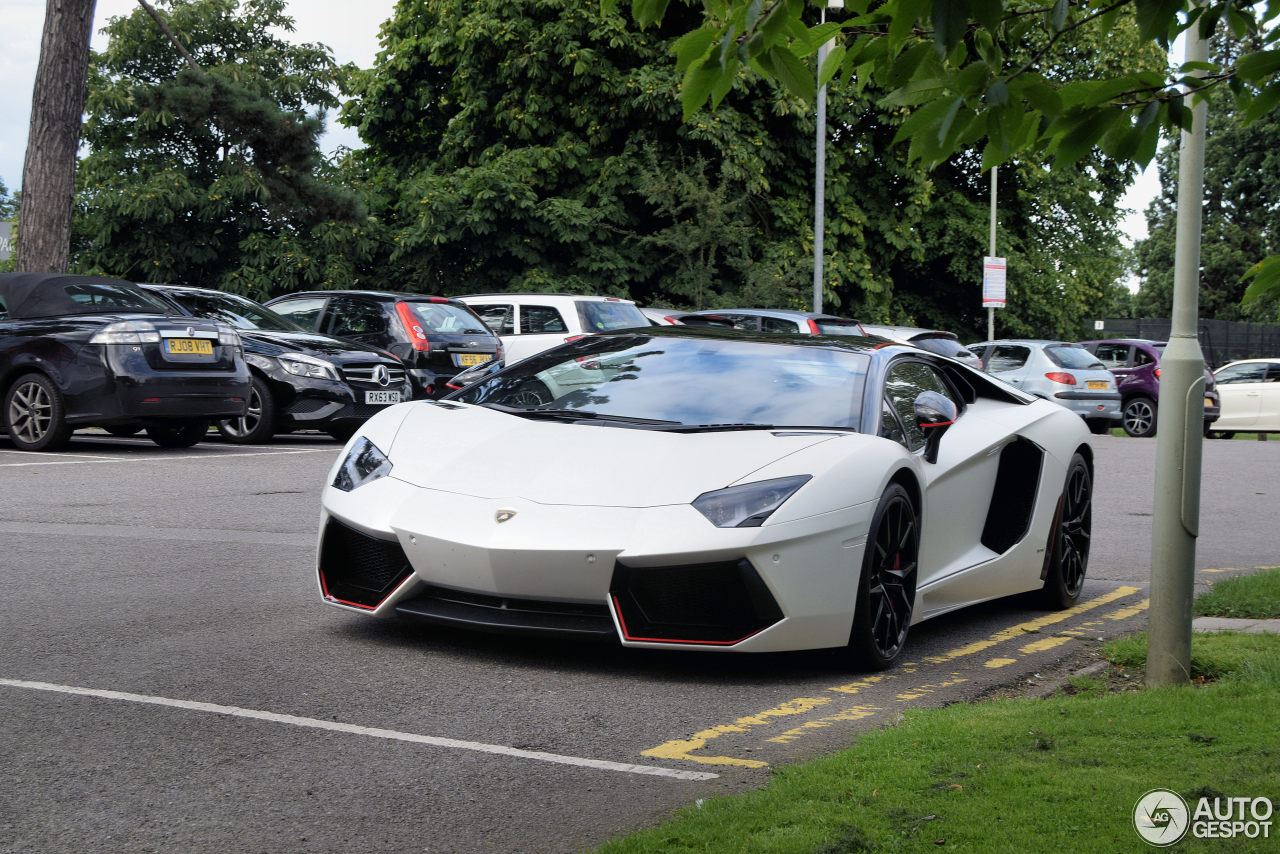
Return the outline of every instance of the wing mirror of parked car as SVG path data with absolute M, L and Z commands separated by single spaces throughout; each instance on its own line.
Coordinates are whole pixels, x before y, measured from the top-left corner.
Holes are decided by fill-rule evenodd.
M 925 460 L 930 463 L 936 463 L 941 438 L 958 417 L 958 410 L 954 402 L 938 392 L 924 391 L 915 398 L 914 407 L 917 424 L 926 437 Z

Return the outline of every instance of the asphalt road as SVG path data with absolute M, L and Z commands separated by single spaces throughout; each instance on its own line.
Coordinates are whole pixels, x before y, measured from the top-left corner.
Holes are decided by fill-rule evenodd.
M 1078 608 L 1051 614 L 1014 599 L 969 609 L 913 628 L 905 662 L 883 675 L 851 672 L 823 653 L 752 656 L 674 654 L 458 634 L 394 622 L 374 622 L 320 605 L 311 570 L 319 488 L 338 447 L 326 438 L 298 436 L 256 449 L 209 442 L 185 451 L 163 451 L 144 439 L 78 436 L 69 452 L 20 454 L 0 439 L 0 735 L 0 852 L 102 852 L 577 851 L 657 821 L 697 799 L 765 784 L 773 767 L 832 751 L 910 708 L 977 698 L 1045 681 L 1096 649 L 1099 639 L 1142 628 L 1146 612 L 1155 441 L 1100 437 L 1090 578 Z M 1197 582 L 1280 562 L 1280 442 L 1235 441 L 1206 443 Z

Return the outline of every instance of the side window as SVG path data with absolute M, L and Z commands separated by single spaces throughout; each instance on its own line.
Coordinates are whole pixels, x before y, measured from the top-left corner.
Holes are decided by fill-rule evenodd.
M 8 311 L 3 297 L 0 297 L 0 321 L 8 320 L 9 316 Z
M 470 306 L 486 325 L 498 335 L 514 335 L 513 306 L 509 304 L 487 304 L 481 305 L 477 304 Z
M 563 333 L 568 331 L 567 326 L 557 309 L 547 306 L 521 306 L 520 313 L 520 334 Z
M 892 411 L 897 417 L 905 432 L 905 439 L 894 437 L 913 452 L 925 446 L 925 435 L 917 424 L 915 413 L 915 399 L 924 391 L 936 391 L 956 403 L 955 397 L 947 385 L 934 369 L 924 363 L 912 361 L 899 361 L 890 368 L 885 387 L 885 403 Z
M 318 298 L 303 298 L 281 301 L 270 306 L 271 310 L 286 317 L 306 329 L 317 330 L 318 320 L 326 301 L 322 296 Z
M 770 317 L 760 317 L 761 331 L 769 333 L 795 333 L 799 330 L 795 321 L 788 320 Z
M 880 435 L 891 440 L 907 446 L 907 441 L 902 426 L 897 417 L 893 408 L 887 399 L 882 402 L 882 410 Z
M 1268 365 L 1265 380 L 1267 382 L 1280 382 L 1280 363 L 1273 363 Z
M 724 317 L 730 321 L 735 329 L 753 331 L 759 331 L 761 327 L 759 316 L 731 313 L 720 313 L 718 316 Z
M 334 298 L 330 306 L 328 326 L 325 333 L 339 337 L 364 335 L 382 333 L 386 328 L 386 320 L 380 306 L 363 300 Z
M 1140 348 L 1135 348 L 1133 355 L 1133 366 L 1137 367 L 1153 363 L 1157 361 L 1154 356 Z
M 992 348 L 987 365 L 987 370 L 992 373 L 1016 370 L 1024 366 L 1029 356 L 1029 348 L 1018 345 L 997 345 Z
M 1255 383 L 1264 381 L 1264 376 L 1266 372 L 1266 365 L 1256 363 L 1227 367 L 1215 374 L 1216 383 L 1223 384 Z
M 1099 344 L 1095 353 L 1098 360 L 1108 369 L 1126 367 L 1128 360 L 1129 346 L 1117 344 Z

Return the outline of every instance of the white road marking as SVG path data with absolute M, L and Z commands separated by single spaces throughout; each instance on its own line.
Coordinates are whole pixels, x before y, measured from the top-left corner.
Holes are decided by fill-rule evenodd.
M 31 681 L 0 678 L 0 685 L 10 687 L 145 704 L 247 718 L 288 725 L 422 744 L 451 749 L 457 749 L 594 769 L 693 781 L 714 779 L 720 776 L 714 773 L 670 769 L 656 766 L 622 763 L 519 749 L 505 746 L 430 736 L 215 704 L 108 690 L 86 688 Z
M 82 455 L 67 460 L 67 454 L 49 454 L 49 456 L 60 456 L 64 459 L 11 463 L 0 463 L 0 467 L 20 467 L 106 463 L 134 463 L 141 459 L 149 461 L 176 460 L 192 460 L 223 459 L 233 457 L 245 457 L 325 453 L 336 457 L 339 451 L 327 449 L 300 449 L 290 450 L 247 452 L 230 452 L 212 451 L 196 455 L 174 455 L 141 457 L 135 456 L 102 456 Z M 30 452 L 21 452 L 24 458 L 30 456 Z

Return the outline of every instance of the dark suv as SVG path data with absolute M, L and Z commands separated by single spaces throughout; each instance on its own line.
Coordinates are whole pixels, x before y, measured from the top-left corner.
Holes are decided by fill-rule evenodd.
M 1160 361 L 1167 342 L 1139 339 L 1105 339 L 1078 342 L 1095 355 L 1115 376 L 1117 388 L 1122 397 L 1122 426 L 1130 436 L 1145 437 L 1155 436 L 1159 393 Z M 1220 414 L 1220 400 L 1213 375 L 1206 369 L 1206 380 L 1204 406 L 1204 428 L 1206 432 Z
M 227 441 L 238 444 L 268 443 L 274 435 L 301 429 L 318 429 L 344 441 L 368 418 L 385 407 L 413 397 L 404 365 L 389 354 L 366 346 L 311 332 L 251 300 L 219 291 L 169 285 L 147 285 L 147 289 L 162 296 L 187 315 L 221 321 L 238 331 L 252 375 L 252 386 L 244 416 L 218 421 L 218 429 Z
M 265 305 L 306 329 L 388 351 L 401 360 L 407 367 L 416 398 L 433 398 L 448 392 L 446 384 L 460 370 L 503 356 L 501 341 L 465 303 L 455 299 L 406 293 L 346 290 L 299 292 L 269 300 Z

